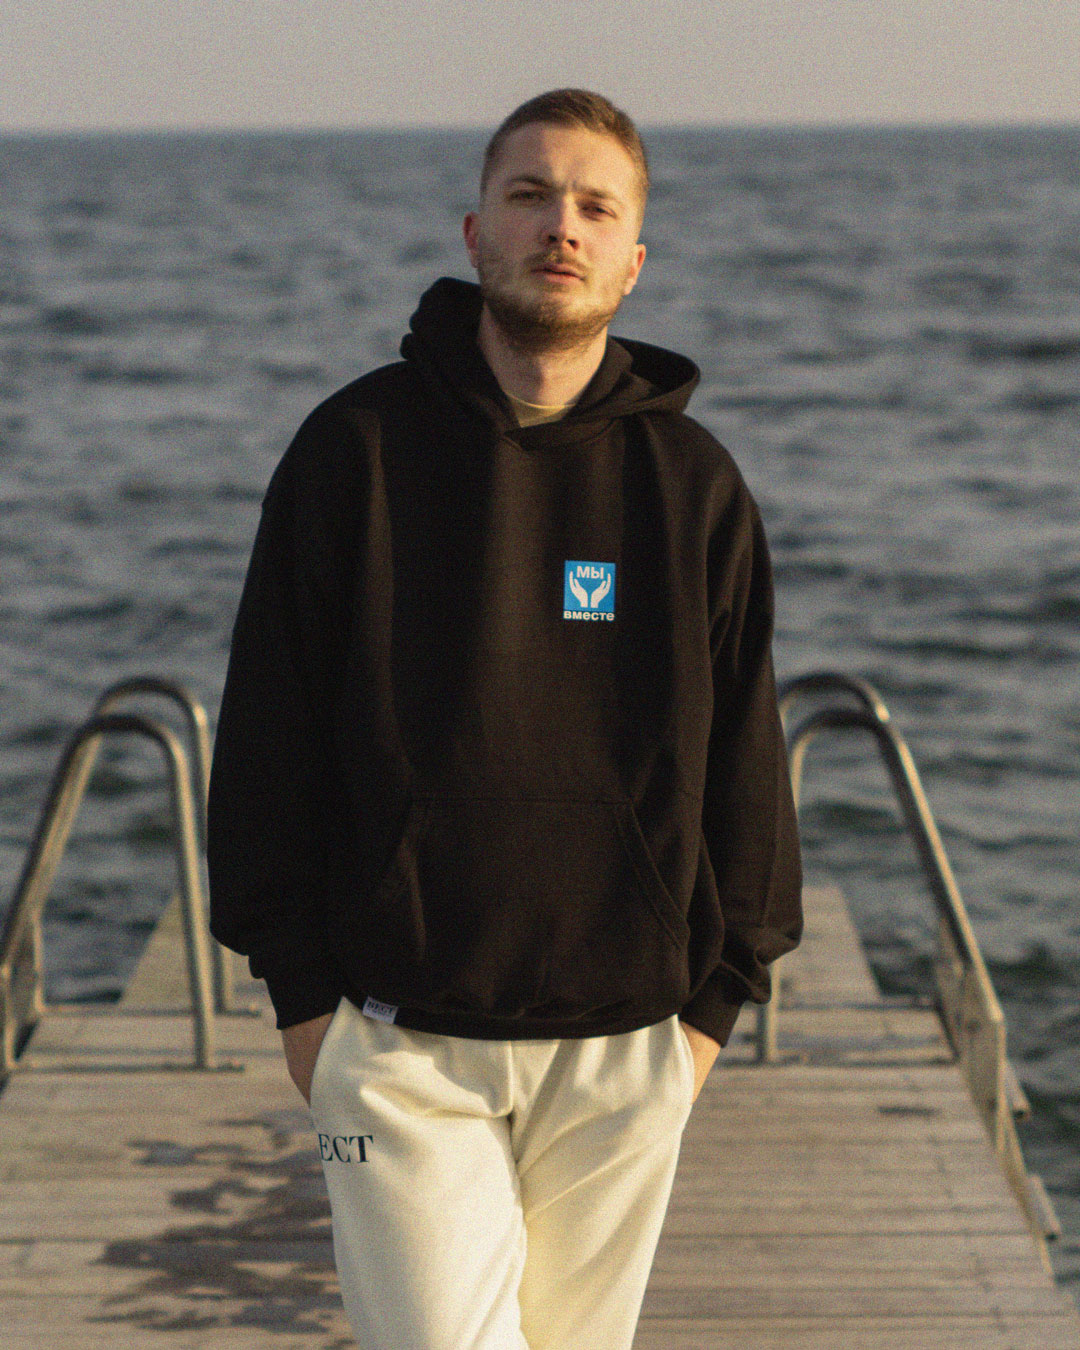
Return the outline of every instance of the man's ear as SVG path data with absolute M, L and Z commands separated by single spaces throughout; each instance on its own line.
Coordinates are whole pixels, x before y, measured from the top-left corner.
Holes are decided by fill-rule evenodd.
M 478 216 L 476 212 L 470 212 L 465 215 L 463 223 L 463 234 L 466 247 L 472 264 L 475 269 L 478 265 L 478 237 L 479 233 Z
M 629 295 L 635 285 L 646 255 L 646 246 L 639 242 L 634 248 L 632 256 L 631 265 L 623 291 L 624 296 Z

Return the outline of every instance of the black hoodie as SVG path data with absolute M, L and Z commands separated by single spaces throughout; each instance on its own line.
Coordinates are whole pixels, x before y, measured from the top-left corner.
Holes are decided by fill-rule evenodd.
M 599 371 L 564 420 L 521 429 L 475 342 L 480 303 L 476 286 L 444 278 L 424 294 L 397 362 L 349 384 L 308 416 L 271 479 L 236 624 L 210 782 L 211 930 L 265 978 L 282 1027 L 334 1010 L 342 994 L 416 1029 L 481 1038 L 579 1037 L 628 1031 L 677 1013 L 723 1044 L 744 1001 L 769 997 L 768 963 L 797 944 L 801 929 L 799 848 L 770 658 L 773 600 L 767 549 L 757 509 L 728 453 L 683 411 L 699 375 L 689 360 L 643 343 L 610 339 Z

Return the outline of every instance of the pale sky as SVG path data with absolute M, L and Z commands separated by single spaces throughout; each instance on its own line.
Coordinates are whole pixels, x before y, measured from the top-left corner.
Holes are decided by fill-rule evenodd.
M 303 128 L 443 126 L 491 127 L 517 103 L 546 88 L 574 83 L 604 92 L 645 125 L 681 124 L 1080 123 L 1080 3 L 1076 0 L 672 0 L 584 0 L 561 4 L 545 0 L 167 0 L 0 0 L 0 130 Z

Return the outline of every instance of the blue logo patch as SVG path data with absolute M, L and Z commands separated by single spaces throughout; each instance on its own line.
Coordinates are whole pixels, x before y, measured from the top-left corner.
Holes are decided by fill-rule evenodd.
M 613 620 L 615 609 L 615 579 L 616 567 L 614 563 L 578 561 L 566 561 L 564 576 L 564 619 L 575 620 Z

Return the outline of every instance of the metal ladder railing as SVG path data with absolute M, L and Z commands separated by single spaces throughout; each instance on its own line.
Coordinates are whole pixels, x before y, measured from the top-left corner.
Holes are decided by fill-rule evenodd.
M 873 736 L 890 779 L 937 911 L 937 949 L 934 960 L 938 1011 L 971 1093 L 1005 1171 L 1034 1229 L 1044 1237 L 1055 1237 L 1062 1231 L 1040 1180 L 1026 1170 L 1015 1129 L 1014 1118 L 1030 1114 L 1030 1107 L 1007 1059 L 1005 1020 L 909 748 L 894 724 L 880 693 L 865 679 L 823 670 L 784 681 L 779 688 L 780 709 L 786 727 L 791 708 L 802 699 L 844 699 L 818 708 L 787 733 L 793 795 L 798 809 L 805 758 L 812 740 L 829 731 L 862 730 Z M 778 997 L 758 1009 L 757 1042 L 760 1061 L 777 1059 Z
M 0 938 L 0 1082 L 12 1072 L 23 1043 L 44 1013 L 42 915 L 105 735 L 137 735 L 155 742 L 163 752 L 170 787 L 179 887 L 184 926 L 194 1034 L 194 1063 L 199 1070 L 216 1068 L 214 1013 L 232 1009 L 232 976 L 230 954 L 209 938 L 200 859 L 200 838 L 205 843 L 210 747 L 208 718 L 200 702 L 179 682 L 154 676 L 140 676 L 114 684 L 99 697 L 89 718 L 72 734 L 60 758 Z M 195 751 L 197 792 L 193 789 L 188 757 L 175 731 L 157 719 L 138 713 L 113 711 L 124 699 L 146 695 L 162 697 L 181 707 Z
M 142 696 L 157 696 L 170 701 L 178 707 L 187 725 L 193 755 L 196 814 L 201 852 L 205 854 L 207 830 L 207 812 L 212 751 L 208 716 L 202 703 L 180 682 L 162 677 L 144 675 L 129 678 L 113 685 L 100 696 L 94 707 L 94 715 L 106 713 L 127 698 Z M 217 1014 L 235 1011 L 232 953 L 211 938 L 210 947 L 214 987 L 214 1004 Z

